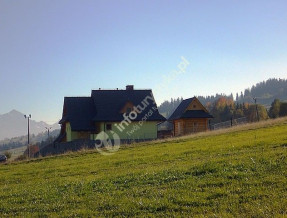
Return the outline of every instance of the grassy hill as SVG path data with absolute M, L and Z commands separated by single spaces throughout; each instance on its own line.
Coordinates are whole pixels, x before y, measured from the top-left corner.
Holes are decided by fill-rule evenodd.
M 75 216 L 181 216 L 254 216 L 258 217 L 287 215 L 287 128 L 287 119 L 248 125 L 229 130 L 198 134 L 194 136 L 150 143 L 144 143 L 122 148 L 112 156 L 104 156 L 94 151 L 85 151 L 30 161 L 0 165 L 0 217 L 7 216 Z

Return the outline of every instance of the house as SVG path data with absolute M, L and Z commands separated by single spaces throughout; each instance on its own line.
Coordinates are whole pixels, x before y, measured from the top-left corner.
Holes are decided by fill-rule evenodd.
M 173 132 L 174 136 L 179 136 L 194 133 L 205 131 L 209 130 L 209 120 L 214 117 L 208 113 L 207 109 L 200 103 L 200 101 L 195 97 L 183 100 L 173 113 L 169 118 L 168 120 L 173 123 Z
M 61 124 L 61 133 L 59 139 L 60 142 L 69 142 L 80 139 L 96 140 L 98 135 L 102 132 L 109 133 L 116 133 L 122 141 L 134 140 L 139 141 L 157 139 L 157 124 L 166 120 L 163 116 L 159 114 L 152 92 L 152 90 L 135 90 L 133 85 L 128 85 L 125 90 L 115 89 L 117 90 L 92 90 L 90 97 L 65 97 L 64 101 L 62 118 L 59 123 Z

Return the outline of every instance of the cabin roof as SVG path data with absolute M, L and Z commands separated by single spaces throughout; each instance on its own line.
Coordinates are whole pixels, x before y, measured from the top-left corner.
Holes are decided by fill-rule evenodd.
M 198 99 L 195 97 L 191 98 L 190 98 L 183 100 L 173 113 L 168 119 L 170 121 L 185 118 L 212 118 L 214 117 L 207 112 L 208 111 L 202 110 L 186 110 L 189 105 L 190 105 L 193 100 Z
M 213 116 L 203 110 L 189 110 L 185 111 L 182 115 L 181 118 L 213 118 Z

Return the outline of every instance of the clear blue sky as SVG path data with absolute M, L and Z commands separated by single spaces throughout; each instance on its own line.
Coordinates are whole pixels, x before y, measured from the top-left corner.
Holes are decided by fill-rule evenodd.
M 217 93 L 224 93 L 228 94 L 238 92 L 256 83 L 271 77 L 287 78 L 287 0 L 278 1 L 262 0 L 235 1 L 229 0 L 220 1 L 214 0 L 180 1 L 159 0 L 155 1 L 89 0 L 25 0 L 21 1 L 9 0 L 0 0 L 0 114 L 16 109 L 24 113 L 31 113 L 34 120 L 42 120 L 51 123 L 56 122 L 61 116 L 64 96 L 89 96 L 92 89 L 105 88 L 124 88 L 126 84 L 134 84 L 136 88 L 154 88 L 165 81 L 165 77 L 177 68 L 183 55 L 190 63 L 184 74 L 180 74 L 168 84 L 169 89 L 165 88 L 154 93 L 158 104 L 172 97 L 191 97 L 195 95 L 209 95 Z

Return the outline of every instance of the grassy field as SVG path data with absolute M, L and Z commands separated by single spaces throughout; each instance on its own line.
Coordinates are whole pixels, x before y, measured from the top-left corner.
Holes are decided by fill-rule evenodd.
M 202 217 L 206 216 L 215 217 L 219 216 L 228 217 L 232 216 L 241 217 L 264 217 L 287 217 L 287 119 L 281 119 L 276 121 L 244 126 L 228 130 L 200 134 L 171 140 L 140 144 L 122 148 L 112 156 L 104 156 L 94 151 L 86 151 L 22 162 L 0 165 L 0 217 L 7 216 L 59 216 L 63 217 L 90 216 L 196 216 Z

